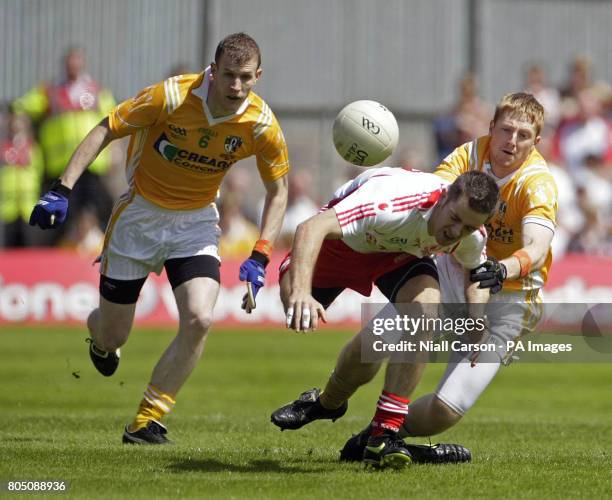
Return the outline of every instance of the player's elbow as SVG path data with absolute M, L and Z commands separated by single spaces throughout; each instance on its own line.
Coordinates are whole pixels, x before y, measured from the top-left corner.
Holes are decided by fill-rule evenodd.
M 104 145 L 109 144 L 113 139 L 119 138 L 115 134 L 111 129 L 108 117 L 104 117 L 96 126 L 94 129 L 96 132 L 103 140 Z
M 535 247 L 531 253 L 530 251 L 532 262 L 532 269 L 537 270 L 543 267 L 546 261 L 548 254 L 550 250 L 550 243 L 545 245 L 540 245 Z
M 279 203 L 283 203 L 286 205 L 288 197 L 288 181 L 286 175 L 276 180 L 271 182 L 265 182 L 266 194 L 267 197 L 274 200 Z
M 314 224 L 312 222 L 312 218 L 304 221 L 299 224 L 298 225 L 295 232 L 294 243 L 302 240 L 307 241 L 309 240 L 309 236 L 311 235 L 314 228 Z

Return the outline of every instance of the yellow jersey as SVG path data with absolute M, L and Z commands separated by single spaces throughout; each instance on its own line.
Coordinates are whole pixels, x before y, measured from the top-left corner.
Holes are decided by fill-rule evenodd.
M 554 231 L 556 224 L 557 202 L 557 187 L 544 159 L 535 148 L 521 166 L 515 171 L 501 180 L 492 174 L 489 158 L 490 136 L 484 136 L 456 148 L 435 170 L 436 174 L 451 182 L 462 173 L 472 170 L 482 171 L 493 175 L 500 189 L 500 201 L 496 212 L 490 222 L 486 225 L 488 234 L 487 254 L 499 260 L 505 259 L 524 246 L 522 239 L 522 228 L 525 223 L 538 223 Z M 552 259 L 552 253 L 550 248 L 544 264 L 540 269 L 535 269 L 523 279 L 509 280 L 504 283 L 504 290 L 535 290 L 541 288 L 546 282 Z
M 126 166 L 128 182 L 136 192 L 153 203 L 168 209 L 187 210 L 200 208 L 214 201 L 223 178 L 231 166 L 239 160 L 255 155 L 260 176 L 265 181 L 273 181 L 285 175 L 289 169 L 287 147 L 279 124 L 269 107 L 259 96 L 251 92 L 237 112 L 226 116 L 215 118 L 210 114 L 206 101 L 210 79 L 210 67 L 204 73 L 175 76 L 144 89 L 135 97 L 127 100 L 115 107 L 109 114 L 109 127 L 116 137 L 130 136 Z

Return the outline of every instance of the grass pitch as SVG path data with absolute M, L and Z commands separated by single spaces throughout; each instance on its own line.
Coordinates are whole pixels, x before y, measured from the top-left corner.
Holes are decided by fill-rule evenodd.
M 221 330 L 211 333 L 202 361 L 178 397 L 175 411 L 166 420 L 174 445 L 165 447 L 137 447 L 121 445 L 122 428 L 133 416 L 155 362 L 174 334 L 172 330 L 136 330 L 123 350 L 118 373 L 106 380 L 90 365 L 83 328 L 3 327 L 0 331 L 0 408 L 3 416 L 0 433 L 0 480 L 68 480 L 71 486 L 66 496 L 82 498 L 312 498 L 519 497 L 523 498 L 610 497 L 612 489 L 610 448 L 612 444 L 612 365 L 518 364 L 504 369 L 461 424 L 434 439 L 462 443 L 472 449 L 473 463 L 450 466 L 413 466 L 404 471 L 365 472 L 359 464 L 339 464 L 338 451 L 346 439 L 370 420 L 381 385 L 380 377 L 355 394 L 346 416 L 334 424 L 319 421 L 301 430 L 281 432 L 269 422 L 269 413 L 306 389 L 324 384 L 339 349 L 352 333 L 326 330 L 311 335 L 296 335 L 285 331 Z M 430 365 L 414 397 L 433 390 L 444 365 Z

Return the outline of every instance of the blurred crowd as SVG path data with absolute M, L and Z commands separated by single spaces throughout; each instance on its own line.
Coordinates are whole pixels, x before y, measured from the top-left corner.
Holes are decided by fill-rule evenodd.
M 44 82 L 0 109 L 0 247 L 60 246 L 91 256 L 100 253 L 104 237 L 103 230 L 115 200 L 126 187 L 122 164 L 125 153 L 125 142 L 110 148 L 100 155 L 79 181 L 71 197 L 68 219 L 59 231 L 41 231 L 28 226 L 29 215 L 39 196 L 62 171 L 72 153 L 87 132 L 106 115 L 116 103 L 111 92 L 101 86 L 87 71 L 85 51 L 80 47 L 70 47 L 65 53 L 61 72 L 56 81 Z M 559 188 L 558 228 L 553 244 L 555 258 L 569 252 L 612 255 L 612 87 L 606 82 L 598 81 L 591 63 L 586 57 L 577 57 L 569 64 L 565 80 L 558 87 L 549 82 L 545 67 L 534 63 L 524 69 L 524 90 L 534 94 L 546 109 L 546 119 L 539 150 L 549 163 Z M 256 175 L 248 169 L 235 168 L 226 176 L 218 202 L 222 232 L 220 251 L 224 258 L 240 258 L 249 253 L 258 235 L 258 225 L 261 208 L 248 194 Z M 441 160 L 460 144 L 487 133 L 494 106 L 480 96 L 476 75 L 466 74 L 458 81 L 456 101 L 451 108 L 434 119 L 432 125 L 437 160 Z M 317 213 L 319 206 L 326 201 L 317 194 L 317 168 L 295 168 L 290 175 L 289 205 L 277 249 L 289 249 L 295 229 L 300 222 Z M 403 149 L 394 164 L 431 171 L 437 162 L 426 164 L 413 150 Z M 189 72 L 187 65 L 177 65 L 169 74 Z

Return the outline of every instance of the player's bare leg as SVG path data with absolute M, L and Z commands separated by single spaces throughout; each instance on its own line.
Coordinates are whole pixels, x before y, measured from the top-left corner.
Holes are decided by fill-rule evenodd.
M 428 394 L 421 397 L 410 404 L 409 412 L 400 431 L 400 435 L 405 436 L 431 436 L 442 432 L 458 423 L 462 416 L 451 408 L 434 394 Z
M 119 364 L 120 348 L 127 340 L 132 327 L 136 304 L 119 304 L 111 302 L 100 296 L 99 307 L 92 311 L 88 317 L 87 324 L 90 334 L 90 357 L 97 370 L 105 376 L 111 376 L 116 370 Z
M 358 333 L 344 346 L 338 357 L 335 369 L 332 373 L 324 391 L 320 394 L 319 401 L 323 408 L 333 410 L 342 407 L 354 392 L 362 385 L 370 381 L 380 369 L 381 363 L 361 363 L 361 334 Z M 287 306 L 287 300 L 290 294 L 290 278 L 289 273 L 285 273 L 280 283 L 281 300 L 286 312 Z
M 375 413 L 369 427 L 369 435 L 365 444 L 363 455 L 363 462 L 367 465 L 382 468 L 389 467 L 400 468 L 411 462 L 413 458 L 411 451 L 402 440 L 397 436 L 408 411 L 409 398 L 419 381 L 425 368 L 425 359 L 421 360 L 418 353 L 416 359 L 404 360 L 391 358 L 387 366 L 384 387 L 378 400 Z M 401 304 L 419 305 L 420 313 L 425 317 L 436 317 L 440 300 L 440 293 L 437 279 L 428 275 L 419 275 L 407 281 L 400 289 L 395 298 L 396 307 L 401 314 Z
M 362 362 L 362 350 L 361 352 L 362 338 L 366 334 L 361 332 L 356 335 L 344 346 L 339 355 L 334 369 L 320 397 L 321 404 L 325 408 L 331 409 L 338 408 L 344 404 L 354 393 L 358 388 L 372 380 L 378 372 L 383 362 L 367 363 Z
M 219 283 L 211 278 L 197 277 L 183 283 L 174 289 L 174 293 L 179 313 L 179 329 L 177 335 L 165 351 L 155 367 L 134 421 L 126 427 L 123 438 L 124 443 L 149 444 L 164 444 L 169 442 L 165 436 L 167 430 L 159 421 L 172 410 L 175 403 L 175 397 L 197 364 L 202 354 L 208 331 L 212 323 L 213 311 L 219 292 Z
M 114 351 L 124 345 L 128 338 L 132 327 L 135 313 L 136 304 L 117 304 L 100 297 L 99 307 L 93 310 L 88 317 L 87 324 L 91 337 L 97 347 L 106 351 Z
M 208 331 L 212 323 L 214 306 L 219 292 L 219 283 L 211 278 L 199 277 L 188 281 L 177 287 L 174 291 L 179 313 L 179 332 L 164 353 L 154 369 L 151 380 L 152 384 L 165 392 L 176 395 L 187 379 L 197 364 L 202 354 Z
M 457 424 L 465 414 L 474 404 L 496 375 L 501 365 L 501 360 L 495 354 L 489 358 L 482 359 L 474 364 L 467 362 L 453 362 L 449 364 L 435 393 L 429 394 L 422 397 L 410 404 L 410 410 L 403 427 L 401 434 L 415 436 L 428 436 L 437 434 Z
M 283 406 L 271 414 L 271 421 L 283 430 L 290 429 L 294 430 L 298 429 L 314 420 L 321 419 L 330 419 L 334 421 L 344 415 L 348 406 L 346 402 L 340 404 L 334 408 L 326 408 L 322 406 L 319 400 L 320 390 L 315 388 L 302 393 L 297 400 Z M 285 312 L 287 311 L 289 297 L 291 292 L 290 279 L 290 273 L 285 273 L 280 281 L 280 294 Z M 349 342 L 345 349 L 351 344 Z
M 422 310 L 422 314 L 426 317 L 437 317 L 440 300 L 440 292 L 437 280 L 428 275 L 421 275 L 407 281 L 397 293 L 396 302 L 401 308 L 401 304 L 418 304 Z M 419 381 L 425 368 L 425 363 L 399 363 L 390 362 L 387 367 L 385 377 L 384 390 L 404 398 L 409 398 Z

